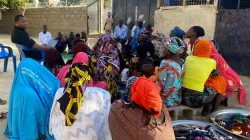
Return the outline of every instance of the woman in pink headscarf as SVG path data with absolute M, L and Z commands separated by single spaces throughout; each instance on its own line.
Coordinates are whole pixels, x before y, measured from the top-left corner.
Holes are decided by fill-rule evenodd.
M 89 59 L 87 54 L 83 52 L 78 52 L 80 53 L 77 53 L 73 60 L 72 64 L 81 63 L 88 65 L 89 63 Z M 67 65 L 63 67 L 57 76 L 57 77 L 60 81 L 60 87 L 65 87 L 65 78 L 71 65 Z M 97 87 L 101 88 L 105 90 L 107 90 L 107 83 L 103 81 L 95 82 L 91 77 L 90 83 L 89 81 L 88 87 Z
M 225 78 L 227 86 L 226 91 L 224 95 L 224 99 L 225 99 L 229 96 L 236 92 L 238 92 L 238 99 L 240 104 L 243 105 L 247 106 L 247 93 L 245 88 L 241 81 L 241 80 L 238 75 L 228 64 L 224 59 L 218 52 L 213 42 L 211 42 L 212 46 L 212 51 L 211 58 L 215 60 L 217 64 L 217 68 L 219 68 L 221 72 L 221 75 Z

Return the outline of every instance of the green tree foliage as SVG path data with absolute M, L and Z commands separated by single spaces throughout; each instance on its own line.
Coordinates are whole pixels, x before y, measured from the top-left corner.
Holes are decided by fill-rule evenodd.
M 0 8 L 3 8 L 16 9 L 24 7 L 26 3 L 32 3 L 35 1 L 33 0 L 0 0 Z
M 107 7 L 111 7 L 111 0 L 104 0 L 104 7 L 106 8 Z
M 85 1 L 86 0 L 61 0 L 60 3 L 60 5 L 65 6 L 70 6 L 79 5 Z

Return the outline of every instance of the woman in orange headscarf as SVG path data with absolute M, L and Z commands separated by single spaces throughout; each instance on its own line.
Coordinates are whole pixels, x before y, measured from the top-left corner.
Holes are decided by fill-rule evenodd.
M 218 92 L 219 93 L 223 94 L 225 91 L 225 81 L 223 77 L 219 76 L 219 73 L 217 69 L 216 71 L 216 61 L 210 58 L 212 50 L 212 47 L 209 41 L 205 40 L 201 40 L 195 45 L 193 54 L 195 55 L 193 56 L 188 56 L 185 63 L 185 72 L 183 80 L 183 103 L 189 107 L 198 108 L 204 105 L 205 105 L 203 110 L 202 113 L 204 116 L 212 112 L 212 104 L 214 99 Z
M 169 140 L 174 140 L 175 138 L 172 125 L 172 122 L 167 109 L 163 103 L 162 105 L 162 100 L 160 96 L 160 90 L 152 80 L 152 77 L 154 77 L 154 67 L 148 65 L 142 66 L 142 72 L 145 76 L 138 78 L 132 86 L 131 91 L 131 103 L 129 104 L 122 100 L 118 100 L 112 104 L 111 109 L 109 116 L 109 125 L 112 137 L 113 140 L 118 140 L 122 139 L 131 140 L 153 140 L 157 139 L 162 140 L 167 138 Z

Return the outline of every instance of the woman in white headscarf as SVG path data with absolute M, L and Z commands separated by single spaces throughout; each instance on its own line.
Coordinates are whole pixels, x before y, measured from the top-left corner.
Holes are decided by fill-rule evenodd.
M 54 136 L 58 140 L 90 140 L 94 139 L 103 140 L 107 140 L 111 139 L 111 136 L 108 123 L 108 116 L 110 109 L 111 104 L 111 100 L 110 93 L 100 88 L 92 87 L 88 87 L 89 83 L 91 79 L 90 75 L 91 72 L 85 63 L 76 63 L 71 66 L 65 78 L 66 83 L 65 88 L 60 88 L 57 92 L 55 96 L 54 102 L 52 107 L 50 119 L 50 134 Z M 82 55 L 80 53 L 76 55 Z M 84 59 L 85 57 L 81 57 Z

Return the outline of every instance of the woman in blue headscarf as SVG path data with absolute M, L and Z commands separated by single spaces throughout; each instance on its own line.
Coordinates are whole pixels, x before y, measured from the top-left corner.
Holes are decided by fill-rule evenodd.
M 55 139 L 49 135 L 49 122 L 50 112 L 53 102 L 54 97 L 57 90 L 59 89 L 60 85 L 59 81 L 56 78 L 50 71 L 37 62 L 31 59 L 27 58 L 22 60 L 15 75 L 13 82 L 10 96 L 9 105 L 8 110 L 9 108 L 7 127 L 4 133 L 12 140 L 20 139 L 21 140 L 27 140 L 44 139 L 48 140 Z
M 174 30 L 173 28 L 170 33 L 170 37 L 177 37 L 183 40 L 186 33 L 181 29 L 177 26 L 175 28 L 174 26 Z
M 185 46 L 182 40 L 176 37 L 172 38 L 168 38 L 163 35 L 160 35 L 160 39 L 163 46 L 164 46 L 163 59 L 161 62 L 160 66 L 161 67 L 157 69 L 159 79 L 158 79 L 160 84 L 161 90 L 161 96 L 164 104 L 165 103 L 170 109 L 170 107 L 174 107 L 180 105 L 182 101 L 182 95 L 181 91 L 182 85 L 182 77 L 184 69 L 183 64 L 184 66 L 184 61 L 178 55 L 184 52 L 184 48 Z

